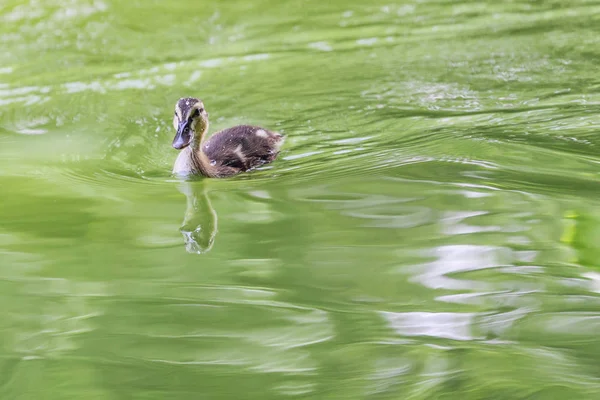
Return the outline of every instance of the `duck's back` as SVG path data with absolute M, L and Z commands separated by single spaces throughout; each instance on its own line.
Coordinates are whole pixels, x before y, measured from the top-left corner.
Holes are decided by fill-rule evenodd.
M 244 171 L 272 161 L 276 158 L 283 140 L 283 136 L 278 133 L 272 132 L 260 127 L 246 125 L 242 125 L 226 129 L 212 135 L 203 145 L 203 150 L 213 165 L 233 168 Z

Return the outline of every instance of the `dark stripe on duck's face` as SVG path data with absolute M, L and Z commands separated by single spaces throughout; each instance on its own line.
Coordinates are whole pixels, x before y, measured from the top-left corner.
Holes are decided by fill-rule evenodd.
M 193 136 L 191 129 L 191 120 L 187 120 L 179 123 L 176 135 L 173 141 L 172 145 L 175 149 L 180 150 L 186 147 L 191 143 Z

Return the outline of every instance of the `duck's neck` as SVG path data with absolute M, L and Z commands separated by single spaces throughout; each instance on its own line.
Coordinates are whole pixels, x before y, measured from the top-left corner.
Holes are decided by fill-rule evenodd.
M 195 169 L 203 175 L 209 177 L 214 177 L 216 174 L 215 166 L 211 165 L 211 162 L 203 150 L 203 146 L 205 137 L 208 130 L 208 123 L 206 123 L 202 129 L 196 133 L 192 142 L 189 147 L 191 148 L 190 155 L 192 164 L 194 169 Z

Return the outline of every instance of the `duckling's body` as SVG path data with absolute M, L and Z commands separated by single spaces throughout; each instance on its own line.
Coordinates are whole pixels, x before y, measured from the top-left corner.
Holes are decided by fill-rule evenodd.
M 208 114 L 200 100 L 193 98 L 183 98 L 178 101 L 175 111 L 174 123 L 177 133 L 172 146 L 181 150 L 173 169 L 174 174 L 182 175 L 199 174 L 209 177 L 225 177 L 234 175 L 273 161 L 277 156 L 283 141 L 283 136 L 278 133 L 254 126 L 245 125 L 237 126 L 215 133 L 207 141 L 203 140 L 208 128 Z

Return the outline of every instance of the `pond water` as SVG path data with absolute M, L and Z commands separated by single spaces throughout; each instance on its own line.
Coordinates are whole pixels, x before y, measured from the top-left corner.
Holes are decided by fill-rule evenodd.
M 368 399 L 597 399 L 600 393 L 600 200 L 598 45 L 600 3 L 592 1 L 318 1 L 230 0 L 226 1 L 4 0 L 0 5 L 0 390 L 2 399 L 268 399 L 291 398 Z M 177 153 L 171 146 L 173 109 L 178 97 L 202 97 L 211 117 L 212 131 L 244 123 L 260 125 L 286 134 L 285 147 L 276 163 L 231 179 L 179 181 L 169 174 Z

